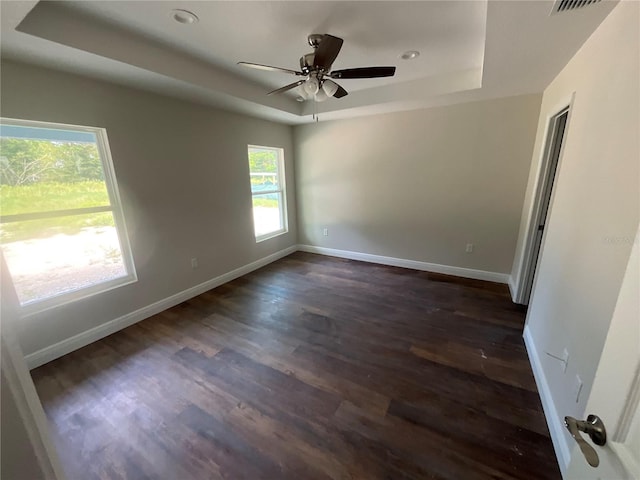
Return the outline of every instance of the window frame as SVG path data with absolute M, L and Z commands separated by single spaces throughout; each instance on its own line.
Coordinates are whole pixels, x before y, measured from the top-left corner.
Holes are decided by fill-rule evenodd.
M 288 215 L 286 201 L 287 201 L 285 175 L 284 149 L 280 147 L 274 147 L 249 144 L 247 148 L 247 161 L 249 168 L 249 184 L 251 195 L 251 206 L 254 235 L 256 243 L 259 243 L 284 234 L 288 233 Z M 277 165 L 277 180 L 279 189 L 257 192 L 253 192 L 251 185 L 251 167 L 249 163 L 249 155 L 251 149 L 255 149 L 268 150 L 276 152 L 278 160 Z M 278 230 L 261 235 L 256 235 L 253 206 L 253 197 L 268 194 L 273 194 L 275 193 L 280 196 L 279 209 L 282 228 Z
M 23 127 L 60 129 L 94 134 L 96 139 L 96 145 L 103 169 L 110 207 L 83 207 L 75 209 L 8 215 L 14 221 L 21 221 L 61 217 L 71 211 L 81 214 L 108 212 L 112 213 L 126 275 L 88 286 L 60 293 L 38 300 L 33 300 L 19 306 L 22 317 L 30 316 L 52 308 L 58 307 L 124 286 L 138 281 L 127 229 L 112 158 L 106 128 L 85 126 L 44 121 L 39 121 L 0 117 L 0 124 Z

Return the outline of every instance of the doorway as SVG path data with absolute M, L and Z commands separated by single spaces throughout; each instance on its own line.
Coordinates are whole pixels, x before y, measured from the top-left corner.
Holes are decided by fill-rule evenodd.
M 528 305 L 534 284 L 534 280 L 543 240 L 559 161 L 562 151 L 570 109 L 569 105 L 550 118 L 547 130 L 547 138 L 534 208 L 531 219 L 525 259 L 525 267 L 523 271 L 516 303 Z

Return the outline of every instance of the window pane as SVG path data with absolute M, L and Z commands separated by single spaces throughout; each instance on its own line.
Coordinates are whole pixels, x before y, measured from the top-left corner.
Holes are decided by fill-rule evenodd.
M 2 125 L 0 141 L 0 215 L 9 215 L 67 209 L 101 206 L 106 206 L 110 204 L 104 177 L 104 173 L 96 141 L 95 134 L 62 130 Z
M 0 242 L 20 301 L 22 305 L 60 294 L 80 289 L 127 275 L 112 212 L 98 213 L 0 224 Z
M 280 190 L 278 179 L 278 151 L 274 149 L 269 149 L 253 148 L 249 147 L 249 160 L 251 180 L 251 186 L 252 192 L 258 192 L 272 190 Z
M 253 195 L 253 210 L 255 234 L 258 237 L 284 229 L 282 219 L 280 205 L 282 197 L 280 193 L 272 193 L 274 194 Z

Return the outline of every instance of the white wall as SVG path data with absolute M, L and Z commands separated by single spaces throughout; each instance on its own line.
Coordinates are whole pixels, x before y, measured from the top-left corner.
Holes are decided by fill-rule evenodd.
M 543 396 L 548 395 L 555 418 L 547 418 L 557 427 L 565 414 L 582 418 L 603 347 L 639 220 L 640 213 L 639 30 L 640 5 L 636 2 L 622 2 L 612 12 L 544 92 L 524 211 L 518 252 L 522 253 L 522 245 L 538 172 L 548 118 L 564 106 L 575 91 L 575 97 L 555 184 L 551 208 L 527 319 L 527 331 L 540 362 L 538 380 L 542 382 Z M 544 353 L 560 355 L 566 346 L 570 355 L 567 372 L 563 373 L 562 364 Z M 573 391 L 576 374 L 582 378 L 584 385 L 578 404 Z M 569 441 L 568 433 L 560 427 L 557 435 L 561 444 Z M 517 255 L 513 275 L 519 275 L 520 259 Z
M 300 243 L 304 244 L 500 273 L 510 273 L 514 253 L 541 97 L 537 94 L 427 109 L 294 127 Z M 473 243 L 476 247 L 472 254 L 465 253 L 466 243 Z M 322 228 L 328 228 L 329 236 L 323 236 Z
M 222 274 L 295 244 L 297 239 L 292 138 L 291 127 L 55 71 L 11 62 L 3 62 L 1 75 L 2 115 L 6 117 L 106 127 L 139 280 L 135 283 L 23 319 L 19 333 L 24 353 L 29 354 L 177 293 Z M 289 233 L 258 244 L 254 239 L 247 155 L 247 144 L 284 147 L 288 190 Z M 199 268 L 193 271 L 190 262 L 191 257 L 199 257 Z

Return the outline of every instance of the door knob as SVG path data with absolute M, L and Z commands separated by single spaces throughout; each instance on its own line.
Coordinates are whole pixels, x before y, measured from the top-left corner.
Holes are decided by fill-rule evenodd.
M 586 433 L 596 445 L 602 446 L 606 444 L 606 430 L 602 421 L 597 415 L 588 415 L 587 420 L 576 420 L 575 418 L 568 416 L 565 417 L 564 422 L 565 426 L 574 438 L 588 463 L 593 467 L 599 466 L 599 458 L 595 449 L 585 441 L 580 432 Z

